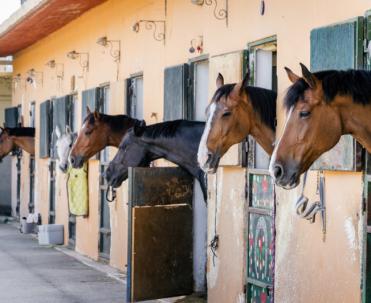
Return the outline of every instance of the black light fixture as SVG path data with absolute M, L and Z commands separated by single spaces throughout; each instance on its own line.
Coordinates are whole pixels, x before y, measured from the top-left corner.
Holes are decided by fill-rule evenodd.
M 56 70 L 56 74 L 57 78 L 62 79 L 64 78 L 64 64 L 62 63 L 58 63 L 53 59 L 51 60 L 49 60 L 46 64 L 50 69 L 54 69 Z
M 202 6 L 204 5 L 209 6 L 213 6 L 214 4 L 214 9 L 213 13 L 215 18 L 218 20 L 225 20 L 226 24 L 227 28 L 228 27 L 229 9 L 229 0 L 224 0 L 225 3 L 224 8 L 220 8 L 218 2 L 218 0 L 191 0 L 192 3 L 196 5 Z
M 139 20 L 134 24 L 132 28 L 134 32 L 138 33 L 139 32 L 141 28 L 141 24 L 144 24 L 146 30 L 152 30 L 153 32 L 153 36 L 154 40 L 159 41 L 163 41 L 165 44 L 166 36 L 166 21 L 164 20 Z M 162 27 L 162 31 L 158 28 Z
M 120 62 L 121 54 L 121 41 L 119 40 L 109 40 L 106 35 L 102 37 L 98 38 L 96 42 L 97 44 L 106 48 L 110 47 L 110 54 L 112 58 L 113 58 L 115 62 Z
M 78 52 L 74 50 L 71 51 L 67 53 L 67 57 L 72 60 L 74 60 L 79 59 L 79 63 L 82 68 L 87 71 L 89 70 L 89 53 L 85 52 Z

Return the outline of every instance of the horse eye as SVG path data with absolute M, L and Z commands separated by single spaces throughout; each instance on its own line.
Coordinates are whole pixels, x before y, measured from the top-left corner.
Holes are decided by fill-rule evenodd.
M 69 147 L 70 149 L 72 146 L 72 144 L 70 144 Z
M 231 115 L 231 112 L 229 111 L 227 111 L 223 113 L 222 117 L 227 117 Z
M 300 118 L 306 118 L 310 116 L 311 112 L 309 111 L 301 111 L 299 114 Z

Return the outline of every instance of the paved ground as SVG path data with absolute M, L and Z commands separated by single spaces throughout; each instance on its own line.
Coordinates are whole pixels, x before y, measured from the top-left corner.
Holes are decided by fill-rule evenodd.
M 0 302 L 20 303 L 108 303 L 125 302 L 125 285 L 90 267 L 61 252 L 51 248 L 40 247 L 34 239 L 27 235 L 22 235 L 11 225 L 0 223 Z

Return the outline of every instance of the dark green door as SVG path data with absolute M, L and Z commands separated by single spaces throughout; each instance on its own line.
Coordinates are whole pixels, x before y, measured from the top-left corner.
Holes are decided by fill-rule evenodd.
M 275 200 L 274 184 L 268 172 L 269 171 L 249 169 L 248 175 L 248 220 L 247 263 L 247 302 L 255 303 L 266 302 L 273 302 L 274 272 L 275 238 L 275 226 L 274 222 Z
M 180 168 L 173 168 L 164 167 L 160 168 L 129 168 L 129 210 L 127 294 L 127 302 L 133 302 L 172 297 L 190 294 L 193 290 L 193 212 L 192 208 L 193 186 L 193 177 Z

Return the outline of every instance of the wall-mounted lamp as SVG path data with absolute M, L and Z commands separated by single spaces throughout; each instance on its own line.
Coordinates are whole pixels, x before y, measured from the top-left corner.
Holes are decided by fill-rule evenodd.
M 42 87 L 43 81 L 43 72 L 37 71 L 33 68 L 27 71 L 27 73 L 26 82 L 31 85 L 32 85 L 36 88 L 37 83 L 40 82 Z
M 109 39 L 105 36 L 98 38 L 96 42 L 99 45 L 105 47 L 105 48 L 110 47 L 110 54 L 112 58 L 113 58 L 115 62 L 120 62 L 121 50 L 121 44 L 120 40 L 107 40 Z
M 51 69 L 55 69 L 56 71 L 56 75 L 58 79 L 63 79 L 64 75 L 64 64 L 62 63 L 57 63 L 54 59 L 49 61 L 45 64 Z
M 190 53 L 194 53 L 197 52 L 198 54 L 202 54 L 203 50 L 203 36 L 198 36 L 198 37 L 191 40 L 190 43 L 191 47 L 190 45 L 189 51 Z
M 162 20 L 139 20 L 134 24 L 132 28 L 134 32 L 138 33 L 140 31 L 142 22 L 145 26 L 145 30 L 152 30 L 153 32 L 153 38 L 157 41 L 163 41 L 165 44 L 166 34 L 166 21 Z M 158 27 L 162 27 L 162 31 L 159 30 Z
M 88 71 L 89 67 L 89 53 L 77 52 L 74 50 L 71 51 L 67 53 L 67 57 L 72 60 L 74 60 L 79 59 L 79 63 L 80 65 L 83 69 L 84 70 Z
M 225 5 L 224 8 L 219 8 L 218 5 L 218 0 L 191 0 L 192 4 L 203 6 L 203 5 L 210 6 L 214 5 L 214 9 L 213 13 L 215 18 L 219 20 L 225 20 L 226 22 L 226 26 L 228 26 L 229 9 L 229 5 L 228 0 L 223 0 L 225 1 Z

